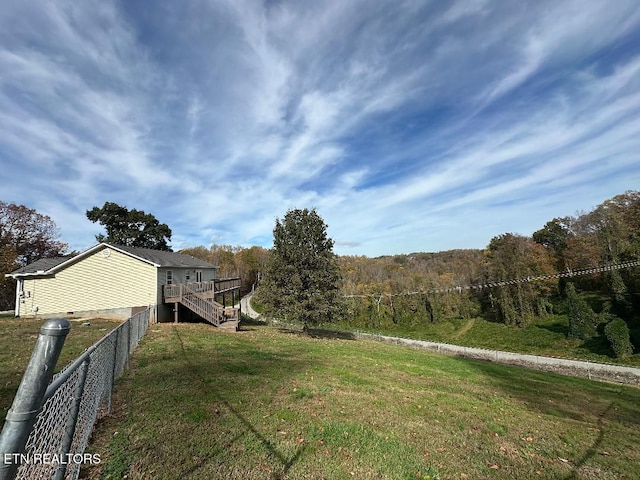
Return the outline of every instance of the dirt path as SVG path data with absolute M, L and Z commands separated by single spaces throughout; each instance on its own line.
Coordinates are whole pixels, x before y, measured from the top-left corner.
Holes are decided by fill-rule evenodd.
M 475 319 L 470 319 L 469 321 L 468 319 L 464 326 L 453 335 L 453 338 L 459 338 L 465 334 L 472 328 L 475 323 Z

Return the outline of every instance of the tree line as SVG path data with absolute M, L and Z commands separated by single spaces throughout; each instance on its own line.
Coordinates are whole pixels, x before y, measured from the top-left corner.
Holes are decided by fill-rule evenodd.
M 479 316 L 516 327 L 530 324 L 547 315 L 559 313 L 569 315 L 569 336 L 586 339 L 600 332 L 626 345 L 618 351 L 629 352 L 629 334 L 636 345 L 640 345 L 640 319 L 637 313 L 640 306 L 640 268 L 621 269 L 575 277 L 553 278 L 532 282 L 521 282 L 490 288 L 455 291 L 456 286 L 486 283 L 543 276 L 607 264 L 615 264 L 640 258 L 640 191 L 628 191 L 603 202 L 591 211 L 551 220 L 530 236 L 508 233 L 495 236 L 483 250 L 456 250 L 434 253 L 418 253 L 371 258 L 351 256 L 339 257 L 344 278 L 343 290 L 346 295 L 355 296 L 348 299 L 347 322 L 355 326 L 379 326 L 389 322 L 416 325 L 448 318 L 470 318 Z M 452 291 L 434 294 L 427 292 L 447 289 Z

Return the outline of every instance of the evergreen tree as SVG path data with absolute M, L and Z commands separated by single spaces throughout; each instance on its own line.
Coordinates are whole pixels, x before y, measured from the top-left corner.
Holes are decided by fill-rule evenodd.
M 584 339 L 592 337 L 595 333 L 598 320 L 597 316 L 585 300 L 579 297 L 573 284 L 568 282 L 565 289 L 567 306 L 567 312 L 569 319 L 569 337 Z
M 340 284 L 341 277 L 336 255 L 332 252 L 334 241 L 327 236 L 327 227 L 323 220 L 314 209 L 295 209 L 287 212 L 282 221 L 277 218 L 274 230 L 274 244 L 260 289 L 260 297 L 265 309 L 265 314 L 292 320 L 298 320 L 303 323 L 305 330 L 314 325 L 334 320 L 341 312 Z
M 605 334 L 610 343 L 612 349 L 617 357 L 623 359 L 633 355 L 633 347 L 631 343 L 629 329 L 626 323 L 621 319 L 616 317 L 604 327 Z

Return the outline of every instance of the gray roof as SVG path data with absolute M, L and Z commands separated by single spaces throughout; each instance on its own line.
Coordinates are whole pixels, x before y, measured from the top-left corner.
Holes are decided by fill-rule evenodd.
M 131 255 L 162 267 L 209 268 L 217 268 L 216 266 L 205 261 L 189 255 L 173 252 L 163 251 L 145 248 L 116 245 L 107 245 L 110 247 L 131 254 Z
M 84 257 L 102 249 L 109 248 L 116 250 L 158 267 L 210 269 L 218 267 L 205 261 L 189 255 L 173 252 L 163 251 L 145 248 L 116 245 L 101 243 L 73 257 L 65 257 L 47 258 L 41 259 L 14 271 L 7 275 L 13 276 L 51 274 L 56 270 L 65 268 L 65 262 L 73 263 L 80 260 Z
M 10 273 L 12 274 L 33 273 L 41 272 L 45 272 L 53 268 L 70 259 L 72 257 L 57 257 L 53 258 L 43 258 L 36 261 L 18 269 Z

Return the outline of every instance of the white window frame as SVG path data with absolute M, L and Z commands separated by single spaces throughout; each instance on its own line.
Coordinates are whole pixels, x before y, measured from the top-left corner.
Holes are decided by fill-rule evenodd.
M 173 270 L 166 270 L 166 284 L 168 285 L 172 285 L 174 277 L 173 276 Z

